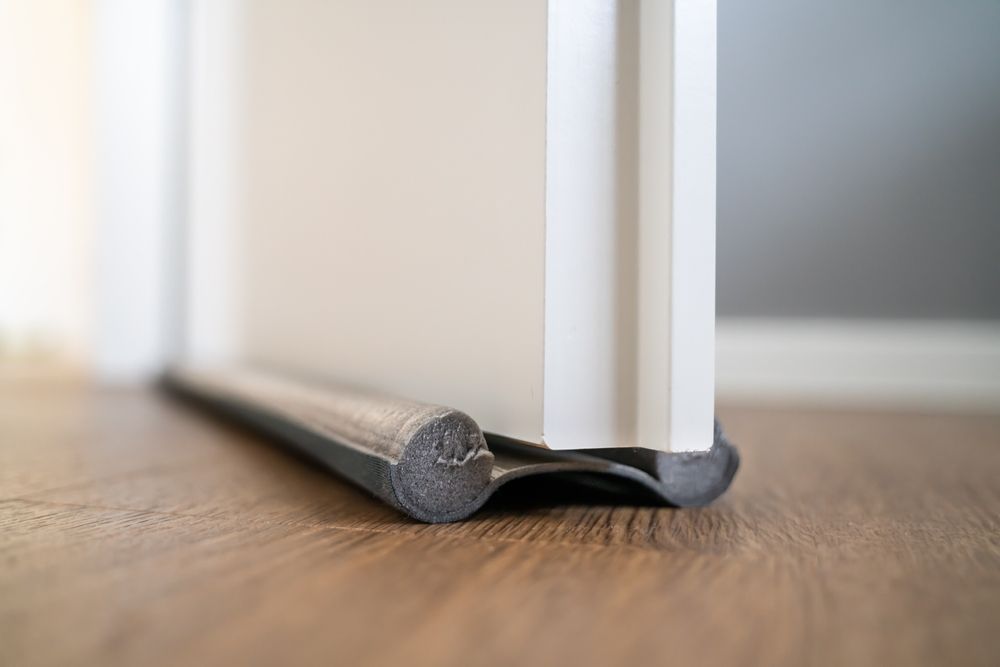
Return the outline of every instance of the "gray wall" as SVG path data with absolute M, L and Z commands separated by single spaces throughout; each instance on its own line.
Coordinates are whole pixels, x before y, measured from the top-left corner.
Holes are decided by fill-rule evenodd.
M 1000 318 L 1000 0 L 754 0 L 719 1 L 718 310 L 721 316 L 821 316 L 907 318 Z

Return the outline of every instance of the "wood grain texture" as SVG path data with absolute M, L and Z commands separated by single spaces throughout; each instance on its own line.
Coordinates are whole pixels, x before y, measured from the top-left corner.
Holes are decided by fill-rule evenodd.
M 710 508 L 690 510 L 555 503 L 553 497 L 508 493 L 466 523 L 431 526 L 414 523 L 323 471 L 251 434 L 149 392 L 98 392 L 73 386 L 0 386 L 0 665 L 313 664 L 481 665 L 526 664 L 997 665 L 1000 653 L 1000 418 L 990 417 L 731 408 L 720 414 L 743 457 L 743 468 L 730 492 Z

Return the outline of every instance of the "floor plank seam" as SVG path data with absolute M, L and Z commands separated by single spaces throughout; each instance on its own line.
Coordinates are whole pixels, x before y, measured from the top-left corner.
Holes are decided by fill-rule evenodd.
M 264 520 L 250 519 L 252 523 L 259 526 L 282 526 L 303 529 L 313 532 L 335 531 L 358 532 L 383 535 L 408 536 L 416 536 L 429 534 L 439 538 L 458 541 L 470 541 L 501 544 L 531 544 L 578 549 L 605 550 L 624 550 L 658 554 L 675 553 L 678 549 L 666 549 L 633 544 L 614 544 L 610 543 L 563 541 L 552 541 L 541 538 L 522 538 L 475 535 L 468 534 L 454 535 L 443 533 L 438 526 L 416 526 L 425 530 L 415 530 L 408 528 L 397 530 L 338 524 L 318 524 L 298 521 Z M 0 499 L 0 504 L 15 502 L 23 502 L 28 504 L 158 516 L 164 516 L 211 521 L 230 524 L 234 522 L 234 517 L 101 505 L 73 503 L 26 497 L 16 498 Z

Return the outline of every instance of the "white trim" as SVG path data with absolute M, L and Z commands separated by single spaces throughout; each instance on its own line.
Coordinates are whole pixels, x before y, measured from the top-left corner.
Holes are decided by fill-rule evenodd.
M 184 207 L 183 168 L 183 90 L 185 73 L 177 53 L 186 47 L 186 13 L 183 4 L 164 0 L 102 0 L 94 5 L 95 81 L 97 204 L 97 307 L 95 369 L 100 379 L 116 382 L 142 381 L 158 373 L 177 348 L 180 333 L 177 322 L 181 314 L 178 285 L 179 234 Z
M 638 442 L 643 446 L 680 451 L 706 450 L 713 444 L 715 285 L 716 93 L 716 0 L 676 0 L 672 3 L 645 0 L 641 3 L 640 26 L 639 221 Z
M 709 449 L 714 441 L 715 138 L 716 6 L 714 0 L 646 0 L 636 3 L 613 0 L 550 0 L 548 11 L 544 380 L 544 443 L 555 449 L 621 445 L 685 451 Z
M 634 281 L 628 281 L 634 261 L 621 261 L 623 239 L 634 235 L 634 192 L 621 193 L 621 170 L 626 169 L 634 177 L 635 139 L 623 137 L 619 129 L 623 122 L 634 126 L 634 87 L 626 83 L 635 73 L 620 62 L 620 50 L 634 40 L 634 20 L 618 0 L 550 0 L 548 7 L 546 138 L 545 307 L 544 322 L 544 443 L 552 449 L 604 447 L 634 443 L 634 420 L 622 412 L 634 405 L 635 369 L 620 353 L 621 345 L 632 346 L 632 336 L 622 336 L 622 328 L 629 328 L 635 315 L 623 312 L 623 297 L 634 290 Z M 633 247 L 626 249 L 628 259 L 635 257 Z
M 671 246 L 670 407 L 670 448 L 675 451 L 705 450 L 712 446 L 714 437 L 714 391 L 716 203 L 716 0 L 674 0 L 673 125 L 673 204 Z
M 638 306 L 637 345 L 638 349 L 637 440 L 647 447 L 669 449 L 671 409 L 670 372 L 671 351 L 670 338 L 671 232 L 673 181 L 673 37 L 674 31 L 672 3 L 642 0 L 640 6 L 639 138 L 638 237 Z
M 735 402 L 781 402 L 925 409 L 951 409 L 1000 412 L 1000 323 L 969 321 L 899 321 L 766 319 L 720 319 L 717 328 L 717 377 L 719 400 Z
M 224 364 L 238 360 L 241 350 L 239 331 L 239 308 L 241 303 L 238 249 L 242 241 L 239 232 L 239 206 L 242 199 L 240 166 L 243 162 L 240 146 L 244 74 L 241 63 L 245 8 L 239 0 L 217 0 L 206 3 L 194 3 L 191 9 L 191 53 L 189 73 L 191 84 L 189 104 L 190 130 L 188 187 L 189 191 L 184 280 L 184 324 L 183 359 L 187 363 Z

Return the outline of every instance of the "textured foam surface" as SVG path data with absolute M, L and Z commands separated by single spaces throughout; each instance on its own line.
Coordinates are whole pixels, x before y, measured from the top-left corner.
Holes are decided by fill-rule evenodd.
M 612 490 L 623 503 L 640 499 L 676 506 L 697 506 L 709 503 L 727 489 L 739 465 L 738 455 L 717 425 L 713 447 L 706 452 L 670 453 L 638 448 L 618 448 L 552 451 L 491 434 L 483 434 L 473 419 L 457 410 L 350 388 L 296 382 L 275 375 L 241 369 L 211 371 L 186 369 L 170 372 L 164 380 L 167 387 L 281 439 L 414 518 L 428 523 L 460 520 L 473 514 L 502 486 L 515 479 L 543 475 L 553 475 L 583 486 L 599 486 L 604 494 Z

